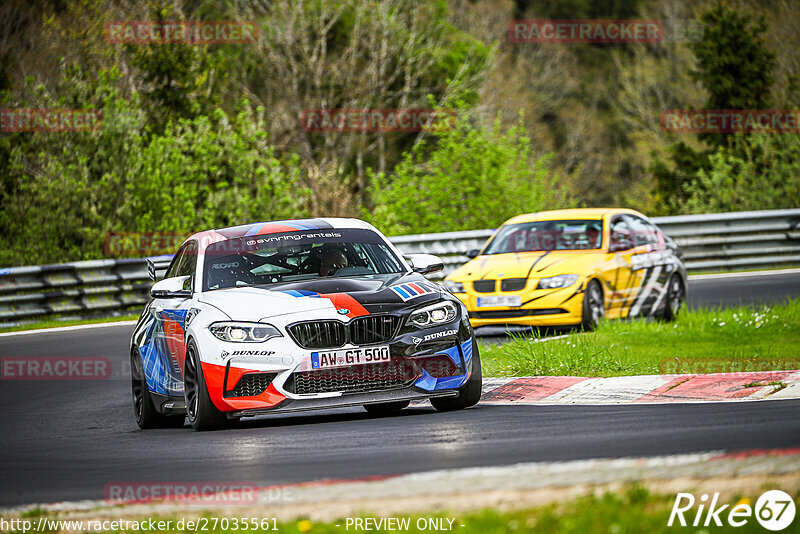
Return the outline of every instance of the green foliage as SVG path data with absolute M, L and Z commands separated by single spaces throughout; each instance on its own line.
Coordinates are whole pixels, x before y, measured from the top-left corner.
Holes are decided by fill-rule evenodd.
M 164 135 L 149 135 L 145 116 L 136 97 L 124 98 L 115 87 L 116 71 L 102 72 L 93 81 L 78 69 L 63 69 L 59 90 L 65 97 L 55 101 L 42 86 L 30 85 L 31 100 L 15 101 L 6 93 L 2 107 L 73 108 L 79 101 L 86 108 L 103 110 L 103 125 L 94 132 L 23 132 L 0 136 L 0 199 L 5 207 L 0 214 L 0 264 L 36 264 L 105 257 L 104 243 L 109 231 L 138 231 L 193 232 L 210 228 L 256 221 L 305 216 L 309 192 L 301 184 L 298 158 L 288 153 L 279 159 L 267 139 L 260 110 L 251 112 L 246 101 L 242 103 L 243 112 L 232 118 L 218 108 L 209 116 L 201 115 L 193 119 L 182 119 L 176 124 L 168 123 Z
M 599 18 L 612 19 L 623 19 L 636 18 L 641 0 L 621 2 L 614 0 L 564 0 L 557 2 L 545 0 L 515 0 L 517 14 L 521 17 L 532 16 L 543 19 L 595 19 Z
M 221 62 L 221 57 L 197 45 L 175 43 L 171 44 L 127 45 L 126 49 L 131 54 L 131 64 L 137 68 L 141 83 L 140 92 L 143 106 L 148 114 L 148 120 L 155 132 L 162 133 L 168 121 L 183 118 L 192 118 L 211 111 L 218 102 L 218 92 L 212 89 L 219 85 L 212 72 L 212 67 Z M 162 22 L 181 18 L 167 2 L 157 3 L 151 7 L 152 20 Z
M 25 264 L 100 257 L 104 233 L 109 230 L 117 209 L 123 200 L 124 187 L 114 177 L 125 176 L 128 161 L 135 160 L 141 149 L 143 123 L 137 111 L 135 98 L 123 99 L 114 87 L 118 75 L 117 71 L 102 72 L 91 78 L 79 69 L 62 67 L 54 93 L 64 95 L 57 99 L 44 85 L 28 81 L 25 100 L 17 100 L 7 93 L 3 96 L 3 108 L 73 108 L 103 110 L 105 126 L 95 131 L 75 132 L 21 132 L 0 136 L 0 195 L 4 208 L 0 215 L 1 240 L 0 264 Z
M 372 197 L 376 208 L 366 215 L 379 227 L 390 234 L 407 234 L 489 228 L 495 227 L 513 215 L 564 205 L 566 195 L 549 168 L 550 156 L 533 157 L 530 143 L 521 124 L 504 131 L 498 119 L 488 128 L 475 123 L 472 114 L 462 108 L 454 117 L 452 128 L 439 130 L 435 143 L 422 142 L 415 146 L 396 167 L 391 177 L 379 172 L 372 176 Z
M 773 171 L 772 163 L 759 164 L 753 160 L 753 151 L 745 138 L 732 143 L 732 136 L 721 134 L 701 134 L 699 138 L 703 144 L 712 148 L 694 148 L 681 141 L 668 148 L 670 160 L 668 164 L 656 157 L 649 168 L 655 179 L 655 194 L 663 212 L 669 214 L 682 213 L 688 209 L 694 212 L 725 210 L 722 206 L 736 206 L 738 210 L 753 209 L 768 209 L 776 204 L 787 205 L 774 199 L 793 188 L 782 181 L 787 175 L 754 176 L 760 172 Z M 766 48 L 763 35 L 768 29 L 762 16 L 756 20 L 749 12 L 740 12 L 720 2 L 701 14 L 704 27 L 702 37 L 689 45 L 697 59 L 697 68 L 692 74 L 709 93 L 704 108 L 712 110 L 739 109 L 765 109 L 769 104 L 776 56 Z M 774 189 L 759 195 L 756 186 L 771 185 Z M 749 165 L 738 165 L 742 160 L 751 160 Z M 741 174 L 735 176 L 727 174 L 741 169 Z
M 694 188 L 698 195 L 703 193 L 703 189 L 695 184 L 699 172 L 709 168 L 710 164 L 709 158 L 710 150 L 698 150 L 682 141 L 680 141 L 667 147 L 669 158 L 668 163 L 656 157 L 652 162 L 649 169 L 655 179 L 655 199 L 664 214 L 678 214 L 684 212 L 689 189 Z
M 692 44 L 691 48 L 697 58 L 697 70 L 693 74 L 703 85 L 709 93 L 706 109 L 761 109 L 769 105 L 775 58 L 775 54 L 769 51 L 765 45 L 763 35 L 768 29 L 763 16 L 755 19 L 752 14 L 732 8 L 720 2 L 704 13 L 701 18 L 704 25 L 703 37 Z
M 755 0 L 745 0 L 744 11 L 716 1 L 701 14 L 704 30 L 698 42 L 667 41 L 658 44 L 541 46 L 508 43 L 503 31 L 508 18 L 687 20 L 695 8 L 656 2 L 514 0 L 510 2 L 455 2 L 448 0 L 278 0 L 262 2 L 160 0 L 132 3 L 89 0 L 15 2 L 4 12 L 9 30 L 0 47 L 0 87 L 3 107 L 102 109 L 104 127 L 96 132 L 0 133 L 0 264 L 25 264 L 102 257 L 104 237 L 111 231 L 188 231 L 271 218 L 317 215 L 349 216 L 369 209 L 368 218 L 392 234 L 492 227 L 518 213 L 574 204 L 621 204 L 664 213 L 797 206 L 796 141 L 789 137 L 730 141 L 734 136 L 704 135 L 672 144 L 656 123 L 659 111 L 702 105 L 698 81 L 707 89 L 709 108 L 797 107 L 785 101 L 796 95 L 797 67 L 791 3 L 755 9 L 769 17 L 769 29 L 745 10 Z M 460 97 L 457 125 L 451 132 L 306 132 L 297 125 L 301 110 L 322 108 L 423 108 L 454 99 Z M 260 37 L 252 44 L 108 45 L 102 34 L 108 20 L 165 20 L 241 20 L 256 22 Z M 512 123 L 484 119 L 510 116 Z
M 133 163 L 132 175 L 137 178 L 127 181 L 128 200 L 124 208 L 125 217 L 136 222 L 136 229 L 142 231 L 169 231 L 220 227 L 257 221 L 287 218 L 300 218 L 306 215 L 305 206 L 310 192 L 300 184 L 297 156 L 287 156 L 284 161 L 278 160 L 266 138 L 263 121 L 254 119 L 254 113 L 243 111 L 231 121 L 222 110 L 216 109 L 210 117 L 201 116 L 191 120 L 182 120 L 176 125 L 169 125 L 163 136 L 156 136 L 142 151 L 141 157 Z
M 710 158 L 710 168 L 698 170 L 696 181 L 686 187 L 688 195 L 686 207 L 689 213 L 699 213 L 741 211 L 753 209 L 771 209 L 794 208 L 800 205 L 800 137 L 796 134 L 757 134 L 748 136 L 737 135 L 731 147 L 720 147 Z

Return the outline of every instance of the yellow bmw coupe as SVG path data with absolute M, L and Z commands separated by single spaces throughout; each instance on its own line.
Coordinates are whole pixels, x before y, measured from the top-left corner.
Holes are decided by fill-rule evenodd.
M 446 277 L 444 286 L 465 304 L 473 327 L 510 324 L 533 326 L 579 326 L 592 330 L 602 318 L 620 318 L 651 315 L 668 320 L 674 319 L 685 302 L 687 283 L 686 272 L 678 246 L 644 215 L 629 209 L 598 209 L 557 210 L 521 215 L 508 220 L 494 233 L 481 250 L 469 251 L 471 260 Z

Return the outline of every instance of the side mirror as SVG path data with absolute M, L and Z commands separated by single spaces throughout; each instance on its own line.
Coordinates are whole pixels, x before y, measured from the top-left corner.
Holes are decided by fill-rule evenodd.
M 411 254 L 406 257 L 412 268 L 412 271 L 422 274 L 427 274 L 440 271 L 444 269 L 443 261 L 438 256 L 427 254 Z
M 191 296 L 191 290 L 186 288 L 187 283 L 191 277 L 187 275 L 186 276 L 182 276 L 167 278 L 156 282 L 152 287 L 150 293 L 153 298 L 187 298 Z
M 474 259 L 476 257 L 480 255 L 480 250 L 478 249 L 471 249 L 466 252 L 466 256 L 470 259 Z
M 149 276 L 151 280 L 156 281 L 162 280 L 173 258 L 173 255 L 163 255 L 161 256 L 150 257 L 146 258 L 146 263 Z

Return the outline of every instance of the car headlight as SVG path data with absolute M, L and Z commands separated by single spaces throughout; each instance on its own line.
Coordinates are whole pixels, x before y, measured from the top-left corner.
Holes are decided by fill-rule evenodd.
M 444 280 L 444 287 L 452 293 L 466 293 L 464 288 L 463 283 L 449 280 Z
M 580 275 L 570 274 L 566 274 L 553 277 L 540 279 L 537 288 L 540 289 L 551 289 L 568 287 L 575 283 L 578 279 Z
M 218 322 L 209 326 L 209 329 L 214 336 L 221 340 L 231 342 L 250 342 L 248 343 L 262 342 L 274 337 L 281 337 L 282 335 L 278 329 L 270 324 L 262 323 L 240 322 Z
M 418 327 L 424 328 L 436 326 L 451 322 L 457 317 L 457 310 L 454 304 L 448 301 L 444 301 L 415 310 L 409 317 L 408 323 Z

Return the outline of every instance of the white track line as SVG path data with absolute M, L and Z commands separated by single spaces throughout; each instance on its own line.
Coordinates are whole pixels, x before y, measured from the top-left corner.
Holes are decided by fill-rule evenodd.
M 18 336 L 36 334 L 56 332 L 61 332 L 97 328 L 120 326 L 132 326 L 136 324 L 137 320 L 130 320 L 128 321 L 123 321 L 77 325 L 61 327 L 47 328 L 14 332 L 0 333 L 0 337 Z
M 597 404 L 604 403 L 613 404 L 631 403 L 665 385 L 670 381 L 659 375 L 643 375 L 639 376 L 599 378 L 591 378 L 573 385 L 538 402 L 544 404 Z
M 800 269 L 783 269 L 781 270 L 771 270 L 746 272 L 724 273 L 692 275 L 688 277 L 689 281 L 712 279 L 739 278 L 746 277 L 753 277 L 768 276 L 786 274 L 800 274 Z

